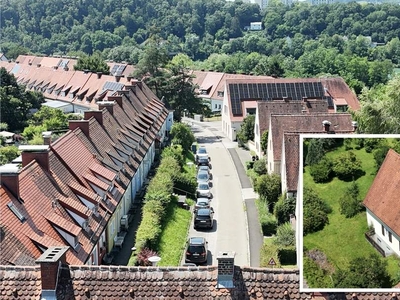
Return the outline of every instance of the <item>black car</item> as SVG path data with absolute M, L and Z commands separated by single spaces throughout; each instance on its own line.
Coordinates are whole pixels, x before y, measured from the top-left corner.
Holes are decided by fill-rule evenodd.
M 194 229 L 201 228 L 213 229 L 213 219 L 214 211 L 212 207 L 208 208 L 202 208 L 198 209 L 195 211 L 194 222 Z
M 185 263 L 191 263 L 200 264 L 205 263 L 207 262 L 208 254 L 208 242 L 202 237 L 190 237 L 187 243 L 185 258 Z
M 210 167 L 210 163 L 208 158 L 206 157 L 199 157 L 197 160 L 197 165 L 200 166 L 206 166 Z

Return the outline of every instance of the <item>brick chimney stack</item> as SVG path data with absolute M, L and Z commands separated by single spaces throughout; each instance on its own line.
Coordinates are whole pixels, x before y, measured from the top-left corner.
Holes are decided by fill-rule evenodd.
M 101 101 L 97 102 L 99 109 L 99 110 L 103 110 L 105 108 L 108 110 L 111 115 L 113 115 L 113 110 L 115 102 L 113 101 Z
M 330 128 L 331 122 L 330 122 L 326 120 L 325 120 L 322 122 L 325 132 L 328 132 L 326 133 L 330 132 Z
M 19 180 L 19 169 L 17 165 L 13 164 L 5 164 L 7 165 L 0 166 L 0 179 L 1 185 L 3 185 L 12 193 L 15 198 L 20 199 Z
M 66 254 L 69 248 L 68 246 L 61 246 L 59 247 L 51 247 L 46 250 L 36 261 L 36 263 L 40 264 L 41 277 L 42 289 L 42 295 L 45 294 L 48 296 L 52 295 L 56 295 L 57 284 L 61 265 L 66 263 Z
M 19 149 L 21 151 L 22 161 L 22 166 L 24 167 L 34 160 L 46 171 L 49 171 L 50 167 L 49 166 L 49 149 L 50 149 L 49 145 L 21 145 L 20 144 Z
M 87 137 L 89 138 L 89 121 L 87 120 L 69 120 L 69 130 L 73 131 L 74 130 L 77 128 L 80 128 Z
M 218 271 L 217 288 L 232 288 L 234 287 L 233 283 L 234 271 L 234 262 L 235 252 L 220 252 L 217 258 L 218 264 Z
M 87 110 L 89 111 L 84 111 L 84 120 L 88 120 L 92 117 L 94 117 L 100 125 L 103 125 L 103 112 L 100 110 L 95 110 L 97 111 L 91 110 Z
M 43 142 L 44 145 L 50 145 L 51 143 L 51 141 L 52 131 L 44 131 L 46 132 L 42 132 Z

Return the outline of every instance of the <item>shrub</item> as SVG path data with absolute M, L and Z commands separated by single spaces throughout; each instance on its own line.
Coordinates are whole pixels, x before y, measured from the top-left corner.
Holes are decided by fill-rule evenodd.
M 296 248 L 294 247 L 285 247 L 283 248 L 279 248 L 277 252 L 278 257 L 281 264 L 284 265 L 296 265 L 297 263 L 297 257 Z
M 141 249 L 137 256 L 137 264 L 140 266 L 151 266 L 152 264 L 149 260 L 150 257 L 154 256 L 158 256 L 157 252 L 154 251 L 146 247 L 145 247 Z
M 331 280 L 327 271 L 320 268 L 316 262 L 315 262 L 311 259 L 307 257 L 304 257 L 303 262 L 303 268 L 304 276 L 310 288 L 324 288 L 333 287 L 331 281 Z
M 178 144 L 179 145 L 172 145 L 167 147 L 163 149 L 161 156 L 161 158 L 169 157 L 173 157 L 178 163 L 181 168 L 183 168 L 185 161 L 185 159 L 183 155 L 183 150 L 182 146 Z
M 361 200 L 357 197 L 359 197 L 359 188 L 356 182 L 353 182 L 345 191 L 344 195 L 339 199 L 339 207 L 340 213 L 346 216 L 346 218 L 350 218 L 354 216 L 360 212 L 363 208 L 361 204 Z
M 353 139 L 349 138 L 345 138 L 347 139 L 344 139 L 344 146 L 346 151 L 348 150 L 352 150 L 353 148 Z
M 377 169 L 378 170 L 382 164 L 390 148 L 386 145 L 384 145 L 372 151 L 375 162 Z
M 262 160 L 256 160 L 254 163 L 253 168 L 255 172 L 259 175 L 262 175 L 267 173 L 266 163 L 265 159 L 260 159 Z
M 246 164 L 246 169 L 248 170 L 253 169 L 254 163 L 253 161 L 247 161 Z
M 352 151 L 348 151 L 343 153 L 336 158 L 333 163 L 333 171 L 338 178 L 342 180 L 353 180 L 361 176 L 363 172 L 361 162 L 357 157 Z
M 327 182 L 331 178 L 332 170 L 332 161 L 325 156 L 316 164 L 310 166 L 310 174 L 313 178 L 314 182 L 318 183 Z
M 173 178 L 174 186 L 174 193 L 179 194 L 189 194 L 189 196 L 194 197 L 196 192 L 197 184 L 196 178 L 194 178 L 191 174 L 187 173 L 178 173 L 180 174 L 174 176 Z
M 258 211 L 261 228 L 264 236 L 271 236 L 275 234 L 276 233 L 277 225 L 277 221 L 274 215 L 270 214 L 268 210 L 268 203 L 259 199 L 256 202 L 257 209 Z
M 295 231 L 292 226 L 289 222 L 287 222 L 277 227 L 277 232 L 276 237 L 274 241 L 275 244 L 281 247 L 295 246 Z
M 274 214 L 278 222 L 278 224 L 282 224 L 289 221 L 290 219 L 290 215 L 295 213 L 296 205 L 296 198 L 292 197 L 286 197 L 286 195 L 282 195 L 280 199 L 275 205 L 274 210 Z
M 248 169 L 246 173 L 248 177 L 249 177 L 251 182 L 253 186 L 254 187 L 256 183 L 258 177 L 259 177 L 255 171 L 253 170 L 255 169 Z
M 315 191 L 308 187 L 304 187 L 303 194 L 303 235 L 317 231 L 323 229 L 325 225 L 329 223 L 328 214 L 331 210 L 327 204 L 321 199 Z
M 365 138 L 364 141 L 364 147 L 367 153 L 370 153 L 381 144 L 382 140 L 378 138 Z
M 278 200 L 281 193 L 281 183 L 280 176 L 276 174 L 267 174 L 259 176 L 255 182 L 254 190 L 259 194 L 261 198 L 267 201 L 270 205 L 270 211 L 273 211 L 273 208 L 275 204 Z
M 366 139 L 360 138 L 353 138 L 349 140 L 353 140 L 355 145 L 355 149 L 358 150 L 362 149 L 364 146 L 364 140 Z

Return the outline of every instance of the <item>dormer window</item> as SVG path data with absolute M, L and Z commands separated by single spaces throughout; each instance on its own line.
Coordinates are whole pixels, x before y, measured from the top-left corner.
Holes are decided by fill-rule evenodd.
M 224 97 L 224 91 L 218 91 L 217 94 L 218 97 Z

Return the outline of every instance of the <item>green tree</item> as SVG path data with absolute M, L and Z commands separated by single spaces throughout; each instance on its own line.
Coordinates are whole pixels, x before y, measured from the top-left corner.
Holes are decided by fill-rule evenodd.
M 392 286 L 391 280 L 386 268 L 387 268 L 387 262 L 374 253 L 367 257 L 359 257 L 350 261 L 348 268 L 344 269 L 338 269 L 332 276 L 335 288 L 391 288 Z
M 290 221 L 290 215 L 294 215 L 295 214 L 296 204 L 296 198 L 294 197 L 288 197 L 284 194 L 283 194 L 275 205 L 274 210 L 274 214 L 278 222 L 278 224 L 282 224 Z
M 253 168 L 255 172 L 259 175 L 262 175 L 267 173 L 266 162 L 265 158 L 260 160 L 256 160 L 253 165 Z
M 2 67 L 0 70 L 0 80 L 1 84 L 0 89 L 0 109 L 1 121 L 7 124 L 10 131 L 21 131 L 26 125 L 31 109 L 39 109 L 44 101 L 44 97 L 41 93 L 29 91 L 25 91 L 25 87 L 18 85 L 16 79 L 13 74 L 9 74 L 6 69 Z
M 92 55 L 86 55 L 79 57 L 77 63 L 74 67 L 75 70 L 79 70 L 82 71 L 87 70 L 93 72 L 100 72 L 104 74 L 109 74 L 110 70 L 109 71 L 109 67 L 106 62 L 103 58 L 100 52 L 96 52 Z
M 18 147 L 14 146 L 7 146 L 3 147 L 0 147 L 0 165 L 3 165 L 9 163 L 13 160 L 19 156 L 19 152 Z
M 339 207 L 340 213 L 346 216 L 346 218 L 350 218 L 354 216 L 360 212 L 363 208 L 362 209 L 361 201 L 359 198 L 359 188 L 358 184 L 354 181 L 353 181 L 350 186 L 346 188 L 345 192 L 339 200 Z
M 308 141 L 307 153 L 305 161 L 306 166 L 307 165 L 312 165 L 317 163 L 321 160 L 325 153 L 325 151 L 322 143 L 322 139 L 313 138 Z
M 388 145 L 382 145 L 382 146 L 378 148 L 373 150 L 373 155 L 375 162 L 375 164 L 378 171 L 380 168 L 390 148 Z
M 260 142 L 261 150 L 265 153 L 267 153 L 268 143 L 268 130 L 267 130 L 262 133 Z
M 282 247 L 295 246 L 295 231 L 292 226 L 293 225 L 289 222 L 282 224 L 277 227 L 276 239 L 274 241 L 275 244 Z
M 248 115 L 248 116 L 244 118 L 239 131 L 237 134 L 237 139 L 243 144 L 247 143 L 249 140 L 253 141 L 254 139 L 255 116 L 256 115 Z
M 304 187 L 303 192 L 303 235 L 307 235 L 309 233 L 315 232 L 323 229 L 325 225 L 329 223 L 328 213 L 331 211 L 328 205 L 319 196 L 312 188 L 308 187 Z
M 310 174 L 313 178 L 314 182 L 319 183 L 323 182 L 327 182 L 331 177 L 332 169 L 332 161 L 328 158 L 325 155 L 319 162 L 310 166 Z
M 281 193 L 281 180 L 279 175 L 275 174 L 266 174 L 258 177 L 256 180 L 254 190 L 259 194 L 261 199 L 269 203 L 269 211 L 272 212 L 275 204 L 278 200 Z
M 49 106 L 43 106 L 35 113 L 34 113 L 28 122 L 29 125 L 39 126 L 42 125 L 48 130 L 53 130 L 68 129 L 68 115 L 64 114 L 63 110 L 47 107 Z
M 363 173 L 361 161 L 357 157 L 352 151 L 348 151 L 341 154 L 333 160 L 332 170 L 339 179 L 344 180 L 352 180 L 356 179 L 362 175 Z
M 170 133 L 172 137 L 171 143 L 174 145 L 181 145 L 184 151 L 189 151 L 191 147 L 191 146 L 196 140 L 189 126 L 183 123 L 177 122 L 173 124 L 173 125 Z

